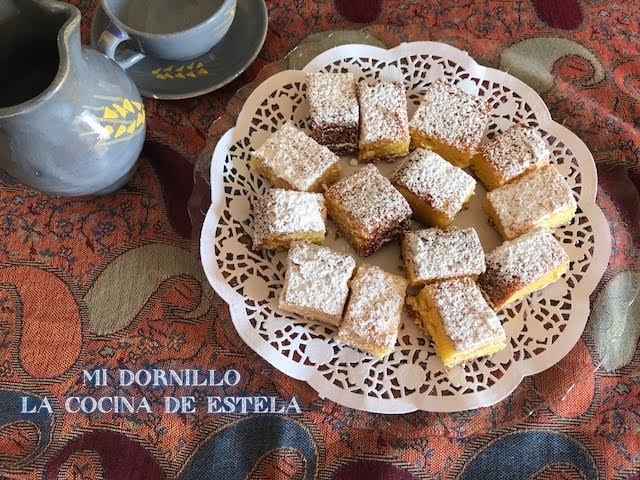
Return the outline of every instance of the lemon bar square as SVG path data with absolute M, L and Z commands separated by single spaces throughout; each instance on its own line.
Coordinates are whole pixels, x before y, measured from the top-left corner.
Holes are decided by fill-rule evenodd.
M 250 169 L 265 177 L 274 187 L 292 190 L 317 192 L 323 184 L 330 184 L 338 178 L 340 173 L 339 157 L 322 145 L 291 124 L 287 122 L 276 132 L 259 148 L 251 153 Z
M 368 162 L 380 159 L 404 156 L 409 152 L 410 139 L 408 121 L 406 93 L 403 85 L 398 82 L 381 82 L 371 85 L 361 81 L 358 85 L 358 95 L 360 106 L 360 120 L 359 157 L 361 161 Z
M 491 355 L 506 347 L 506 334 L 496 314 L 486 302 L 477 284 L 470 278 L 464 277 L 426 285 L 415 298 L 409 300 L 410 306 L 418 318 L 422 327 L 433 341 L 436 353 L 447 369 L 480 357 Z
M 359 126 L 359 105 L 357 96 L 355 76 L 351 73 L 338 73 L 318 72 L 307 74 L 306 79 L 307 89 L 306 93 L 310 110 L 310 126 L 313 138 L 319 143 L 326 146 L 335 153 L 340 154 L 352 153 L 358 150 Z
M 297 243 L 292 246 L 288 253 L 287 264 L 284 286 L 279 299 L 279 307 L 283 310 L 336 326 L 341 324 L 343 311 L 349 292 L 348 283 L 352 276 L 356 265 L 353 257 L 333 250 L 329 248 L 307 243 Z
M 472 161 L 472 170 L 488 190 L 492 190 L 550 163 L 550 152 L 548 144 L 538 133 L 536 129 L 518 125 L 514 125 L 502 133 L 497 134 L 492 140 L 482 145 Z
M 477 232 L 472 228 L 463 229 L 451 228 L 444 230 L 435 228 L 408 232 L 403 235 L 401 246 L 406 272 L 412 287 L 420 286 L 437 281 L 466 276 L 476 277 L 485 271 L 485 256 Z
M 300 192 L 281 189 L 269 189 L 256 200 L 254 207 L 254 226 L 253 245 L 254 249 L 280 250 L 289 248 L 292 242 L 303 242 L 322 243 L 325 237 L 326 227 L 326 210 L 322 194 L 316 193 Z
M 370 255 L 382 246 L 408 230 L 412 213 L 409 205 L 405 199 L 393 186 L 389 180 L 380 173 L 376 166 L 367 163 L 359 171 L 331 186 L 325 193 L 325 201 L 330 218 L 335 222 L 339 229 L 358 254 L 365 256 Z
M 392 179 L 393 184 L 409 202 L 415 218 L 422 223 L 432 226 L 447 227 L 454 219 L 457 213 L 465 207 L 475 192 L 476 184 L 475 179 L 461 169 L 454 166 L 435 152 L 424 149 L 417 149 L 409 155 L 404 164 L 397 170 Z
M 489 103 L 476 96 L 471 95 L 441 79 L 433 82 L 426 90 L 422 101 L 413 115 L 409 124 L 411 140 L 411 148 L 428 148 L 438 153 L 455 165 L 464 168 L 469 166 L 471 158 L 476 154 L 490 119 L 492 108 Z
M 407 282 L 403 277 L 386 272 L 379 267 L 364 264 L 358 267 L 355 275 L 351 281 L 351 295 L 347 304 L 343 322 L 338 332 L 337 338 L 341 342 L 380 358 L 385 356 L 394 350 L 397 339 L 402 310 L 404 305 Z
M 505 241 L 513 239 L 524 234 L 533 229 L 541 227 L 552 229 L 570 222 L 576 213 L 577 205 L 570 186 L 564 178 L 553 165 L 547 165 L 512 182 L 488 193 L 485 200 L 484 207 L 492 222 Z
M 538 229 L 511 241 L 506 241 L 486 256 L 486 272 L 479 277 L 479 283 L 497 311 L 533 292 L 541 289 L 557 280 L 569 270 L 569 258 L 563 247 L 547 229 Z

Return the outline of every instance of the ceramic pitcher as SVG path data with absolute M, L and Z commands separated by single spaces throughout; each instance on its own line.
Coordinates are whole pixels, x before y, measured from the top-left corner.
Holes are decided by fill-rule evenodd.
M 17 180 L 38 190 L 57 195 L 72 196 L 109 193 L 124 185 L 132 174 L 143 144 L 146 124 L 143 105 L 136 87 L 119 66 L 99 52 L 82 46 L 80 36 L 80 11 L 72 5 L 51 0 L 1 0 L 0 5 L 0 126 L 0 167 Z

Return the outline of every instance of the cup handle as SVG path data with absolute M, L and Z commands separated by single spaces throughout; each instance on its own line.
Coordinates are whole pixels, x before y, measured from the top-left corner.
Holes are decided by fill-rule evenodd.
M 114 23 L 110 23 L 104 32 L 99 36 L 97 48 L 108 57 L 118 63 L 125 70 L 141 60 L 146 56 L 142 53 L 128 48 L 122 50 L 116 54 L 117 47 L 123 42 L 130 39 L 129 35 L 117 27 Z

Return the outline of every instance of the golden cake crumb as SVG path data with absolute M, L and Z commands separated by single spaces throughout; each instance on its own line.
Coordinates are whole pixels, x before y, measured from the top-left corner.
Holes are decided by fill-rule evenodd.
M 489 103 L 476 96 L 470 95 L 446 81 L 441 79 L 433 82 L 425 91 L 424 98 L 412 118 L 409 124 L 412 148 L 428 148 L 438 153 L 455 165 L 463 168 L 469 166 L 470 160 L 476 153 L 483 137 L 489 121 L 492 108 Z
M 480 147 L 478 154 L 472 159 L 472 167 L 475 173 L 488 190 L 492 190 L 501 186 L 549 163 L 550 153 L 548 144 L 538 133 L 536 129 L 519 125 L 514 125 L 502 133 L 498 133 L 495 138 Z
M 569 258 L 563 247 L 547 229 L 538 229 L 511 241 L 507 241 L 486 256 L 486 272 L 479 277 L 480 285 L 487 295 L 497 311 L 505 306 L 533 292 L 541 289 L 559 279 L 569 269 Z
M 418 149 L 411 153 L 403 165 L 397 170 L 392 179 L 393 184 L 407 200 L 411 206 L 415 217 L 422 223 L 433 226 L 446 227 L 452 222 L 458 212 L 464 207 L 475 192 L 476 182 L 473 178 L 461 169 L 452 165 L 435 152 L 424 149 Z
M 415 298 L 409 299 L 412 309 L 418 316 L 423 328 L 433 340 L 436 352 L 447 368 L 484 356 L 493 354 L 506 347 L 506 334 L 496 314 L 488 305 L 476 283 L 470 278 L 464 277 L 426 285 Z

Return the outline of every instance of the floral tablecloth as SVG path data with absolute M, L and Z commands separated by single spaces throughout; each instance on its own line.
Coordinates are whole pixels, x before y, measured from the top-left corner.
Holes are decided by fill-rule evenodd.
M 530 478 L 611 479 L 640 478 L 640 252 L 640 2 L 595 0 L 464 0 L 404 1 L 392 0 L 268 0 L 270 21 L 268 37 L 258 59 L 241 77 L 216 93 L 176 103 L 147 100 L 148 142 L 136 176 L 118 194 L 96 199 L 57 199 L 34 192 L 3 176 L 0 182 L 0 478 L 147 479 L 177 478 L 278 479 L 402 479 L 425 478 L 512 479 Z M 614 242 L 607 272 L 592 298 L 592 314 L 582 339 L 560 364 L 531 379 L 496 407 L 454 414 L 411 413 L 397 417 L 353 411 L 320 398 L 311 388 L 278 372 L 243 344 L 230 321 L 228 308 L 207 284 L 198 259 L 197 238 L 208 203 L 208 158 L 218 136 L 231 125 L 251 87 L 277 70 L 300 67 L 320 51 L 339 43 L 366 42 L 390 47 L 409 40 L 437 40 L 467 51 L 480 63 L 507 70 L 540 91 L 555 119 L 579 135 L 592 150 L 600 172 L 598 203 L 607 215 Z M 164 388 L 84 385 L 83 370 L 106 370 L 110 376 L 119 369 L 195 369 L 237 370 L 241 377 L 237 386 Z M 187 394 L 202 404 L 211 395 L 296 397 L 302 410 L 300 414 L 163 414 L 162 397 Z M 68 397 L 106 397 L 118 395 L 149 399 L 153 413 L 70 413 L 64 405 Z M 83 35 L 86 43 L 95 0 L 72 0 L 83 12 Z M 41 407 L 44 397 L 50 401 L 51 411 Z

